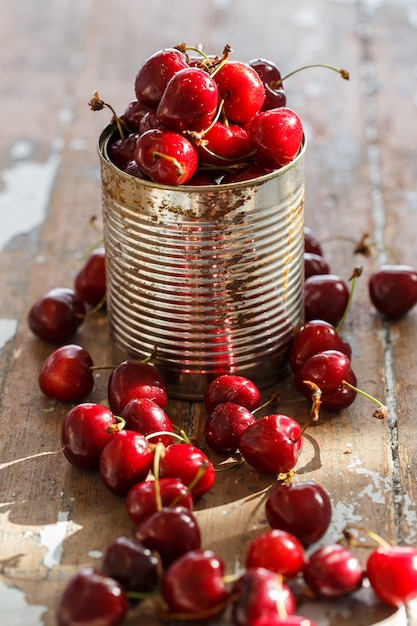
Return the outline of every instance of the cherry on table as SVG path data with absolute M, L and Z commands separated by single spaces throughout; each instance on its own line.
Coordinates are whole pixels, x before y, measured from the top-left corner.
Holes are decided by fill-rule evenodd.
M 304 306 L 305 320 L 321 319 L 335 325 L 341 320 L 346 310 L 349 300 L 350 291 L 347 282 L 338 275 L 329 274 L 313 275 L 306 279 L 304 285 Z
M 334 325 L 324 320 L 319 320 L 315 319 L 305 323 L 297 330 L 291 343 L 288 360 L 292 371 L 295 373 L 303 366 L 307 359 L 316 354 L 330 349 L 340 351 L 350 359 L 352 355 L 351 345 L 343 339 Z
M 368 286 L 371 302 L 378 311 L 389 318 L 398 318 L 407 314 L 417 303 L 417 270 L 410 266 L 406 265 L 392 265 L 386 264 L 374 271 L 369 279 Z
M 253 621 L 251 622 L 250 626 L 317 626 L 315 622 L 309 618 L 299 615 L 289 615 L 285 617 L 275 616 L 270 615 L 264 616 L 261 615 Z
M 218 404 L 226 402 L 232 402 L 245 407 L 251 412 L 259 406 L 261 397 L 260 391 L 254 382 L 244 376 L 229 374 L 224 374 L 217 377 L 210 382 L 205 392 L 204 398 L 205 408 L 209 414 Z
M 159 474 L 160 478 L 166 477 L 177 478 L 181 480 L 190 490 L 194 499 L 199 498 L 212 488 L 215 478 L 215 472 L 213 464 L 206 454 L 202 450 L 191 444 L 185 443 L 173 443 L 166 448 L 160 459 L 159 470 Z
M 311 228 L 305 225 L 304 230 L 304 248 L 305 252 L 309 253 L 313 253 L 323 257 L 323 251 L 322 246 L 317 237 Z
M 126 496 L 126 509 L 129 517 L 136 526 L 158 510 L 158 502 L 156 492 L 156 480 L 146 480 L 139 482 L 132 486 Z M 158 484 L 160 499 L 162 507 L 177 506 L 181 506 L 193 512 L 194 500 L 191 492 L 187 487 L 180 479 L 168 477 L 163 477 L 158 479 Z
M 85 318 L 86 312 L 85 304 L 82 298 L 74 289 L 62 287 L 57 287 L 48 291 L 35 302 L 30 308 L 27 319 L 30 330 L 38 337 L 52 343 L 63 343 L 69 341 L 75 334 Z
M 106 281 L 105 258 L 105 251 L 104 246 L 100 246 L 91 252 L 81 269 L 77 273 L 74 280 L 74 287 L 76 291 L 86 303 L 94 307 L 103 302 L 106 294 Z
M 93 365 L 93 361 L 89 352 L 82 347 L 76 344 L 67 344 L 56 349 L 45 359 L 40 369 L 38 376 L 39 387 L 46 396 L 62 401 L 69 402 L 77 402 L 87 397 L 93 389 L 95 383 L 92 369 Z
M 304 252 L 304 275 L 307 280 L 310 276 L 326 274 L 331 274 L 331 269 L 329 264 L 324 258 L 324 257 L 316 253 L 310 252 Z
M 158 559 L 149 549 L 145 547 L 133 537 L 129 536 L 119 536 L 107 546 L 101 564 L 101 570 L 103 574 L 110 577 L 119 582 L 126 591 L 145 592 L 149 592 L 156 588 L 158 581 Z
M 299 574 L 302 570 L 306 562 L 306 557 L 303 545 L 293 534 L 287 531 L 279 529 L 268 529 L 255 537 L 250 543 L 246 554 L 245 563 L 246 568 L 254 568 L 261 567 L 275 572 L 287 578 L 292 578 Z
M 357 590 L 362 586 L 364 575 L 364 569 L 358 558 L 348 549 L 340 544 L 330 544 L 319 548 L 310 555 L 308 561 L 303 570 L 303 576 L 306 583 L 311 590 L 320 597 L 327 598 L 334 598 L 351 593 Z
M 366 574 L 373 590 L 382 602 L 388 605 L 398 607 L 406 604 L 417 597 L 417 549 L 411 546 L 402 546 L 394 545 L 392 546 L 381 546 L 371 552 L 368 558 L 366 566 Z
M 232 451 L 238 449 L 238 440 L 243 431 L 251 424 L 255 421 L 254 414 L 245 407 L 232 402 L 227 402 L 216 405 L 206 420 L 205 429 L 205 439 L 210 448 L 221 453 Z
M 158 404 L 161 408 L 165 408 L 168 402 L 168 398 L 165 381 L 157 369 L 148 363 L 133 359 L 128 359 L 123 361 L 112 370 L 108 382 L 108 399 L 111 410 L 118 416 L 129 401 L 135 398 L 145 397 L 152 400 Z
M 161 442 L 166 446 L 170 445 L 173 441 L 173 437 L 168 434 L 163 434 L 152 437 L 152 433 L 162 432 L 167 433 L 174 433 L 174 429 L 171 420 L 163 408 L 149 398 L 145 397 L 133 398 L 125 405 L 120 413 L 120 417 L 125 420 L 127 429 L 139 432 L 146 436 L 151 443 Z

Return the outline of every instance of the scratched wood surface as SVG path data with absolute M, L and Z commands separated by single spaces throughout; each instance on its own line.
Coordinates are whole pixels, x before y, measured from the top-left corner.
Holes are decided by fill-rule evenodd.
M 350 70 L 350 82 L 341 81 L 333 72 L 314 68 L 287 81 L 288 104 L 301 114 L 308 138 L 306 166 L 306 221 L 321 241 L 332 270 L 347 279 L 355 265 L 364 267 L 344 333 L 353 346 L 353 362 L 360 386 L 388 403 L 390 417 L 383 423 L 370 418 L 373 407 L 362 397 L 340 415 L 325 414 L 308 433 L 296 476 L 320 481 L 332 495 L 333 521 L 324 541 L 336 541 L 347 523 L 369 526 L 390 541 L 417 545 L 415 421 L 417 309 L 396 323 L 385 323 L 370 306 L 366 281 L 375 266 L 392 258 L 391 246 L 401 261 L 416 266 L 417 190 L 416 107 L 417 9 L 411 0 L 298 1 L 290 5 L 283 0 L 220 0 L 201 3 L 183 0 L 174 3 L 115 0 L 17 0 L 2 6 L 0 72 L 0 371 L 1 409 L 0 432 L 0 623 L 5 626 L 53 626 L 57 600 L 69 577 L 86 564 L 97 564 L 109 541 L 132 530 L 122 500 L 106 491 L 97 475 L 78 471 L 67 463 L 59 449 L 60 422 L 69 407 L 41 396 L 36 379 L 39 367 L 52 348 L 31 335 L 25 319 L 32 302 L 49 288 L 70 285 L 86 251 L 100 235 L 90 222 L 93 216 L 100 230 L 100 189 L 96 148 L 97 136 L 110 117 L 105 113 L 91 113 L 86 104 L 95 89 L 120 112 L 133 97 L 133 80 L 140 63 L 155 50 L 181 42 L 203 42 L 208 51 L 219 52 L 229 42 L 238 60 L 261 56 L 273 59 L 285 73 L 307 63 L 331 63 Z M 239 571 L 250 539 L 266 527 L 263 505 L 271 480 L 244 466 L 218 475 L 214 489 L 198 503 L 196 513 L 202 529 L 204 546 L 217 550 L 225 559 L 228 573 Z M 308 601 L 299 610 L 324 626 L 413 623 L 413 616 L 381 606 L 367 589 L 352 597 L 329 604 Z M 88 349 L 97 363 L 108 363 L 112 358 L 106 316 L 102 313 L 84 323 L 75 341 Z M 204 412 L 200 404 L 169 403 L 168 413 L 203 445 Z M 280 410 L 304 422 L 310 406 L 298 396 L 289 377 L 277 386 L 281 395 Z M 370 258 L 354 256 L 354 243 L 366 233 L 374 244 Z M 91 400 L 106 403 L 107 374 L 99 373 Z M 143 605 L 140 624 L 158 624 L 151 606 Z

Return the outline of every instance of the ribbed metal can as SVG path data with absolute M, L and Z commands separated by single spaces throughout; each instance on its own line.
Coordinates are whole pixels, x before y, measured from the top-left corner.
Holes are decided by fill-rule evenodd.
M 171 398 L 201 399 L 210 380 L 223 373 L 233 373 L 248 377 L 262 389 L 280 380 L 288 372 L 287 357 L 289 344 L 303 316 L 304 248 L 304 173 L 305 140 L 297 157 L 283 168 L 251 181 L 223 185 L 170 187 L 139 179 L 118 169 L 108 158 L 107 146 L 115 130 L 111 124 L 102 131 L 98 145 L 101 178 L 104 242 L 106 254 L 107 304 L 110 331 L 116 359 L 149 359 L 164 376 Z

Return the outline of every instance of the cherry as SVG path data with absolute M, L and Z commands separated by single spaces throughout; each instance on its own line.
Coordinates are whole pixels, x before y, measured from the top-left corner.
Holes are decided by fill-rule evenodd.
M 174 443 L 167 447 L 160 460 L 159 471 L 160 478 L 167 477 L 172 477 L 180 479 L 186 486 L 190 488 L 193 498 L 197 499 L 206 493 L 213 485 L 215 478 L 215 471 L 212 463 L 204 452 L 192 444 L 186 443 Z
M 305 225 L 304 230 L 304 248 L 305 252 L 309 253 L 313 253 L 318 255 L 323 256 L 322 246 L 311 228 Z
M 241 124 L 249 121 L 260 111 L 263 105 L 265 97 L 265 90 L 264 85 L 259 75 L 253 67 L 246 63 L 239 61 L 228 60 L 215 72 L 214 77 L 218 87 L 219 97 L 223 102 L 223 110 L 226 117 L 229 121 Z
M 139 69 L 136 76 L 134 86 L 137 99 L 143 104 L 151 108 L 157 107 L 167 84 L 173 75 L 179 71 L 188 67 L 187 59 L 184 53 L 177 49 L 173 48 L 167 48 L 158 51 L 148 57 Z
M 286 474 L 292 470 L 296 464 L 301 451 L 303 442 L 302 429 L 299 423 L 285 415 L 273 414 L 260 418 L 246 428 L 239 438 L 239 449 L 244 459 L 252 466 L 263 473 L 274 475 Z
M 94 379 L 92 371 L 93 361 L 88 351 L 76 344 L 67 344 L 53 351 L 44 361 L 40 369 L 38 377 L 39 386 L 42 392 L 47 396 L 61 401 L 70 402 L 76 402 L 88 396 L 94 387 Z
M 251 541 L 246 556 L 245 564 L 246 568 L 253 568 L 262 567 L 288 578 L 294 577 L 301 572 L 306 562 L 306 558 L 303 546 L 297 538 L 292 534 L 284 530 L 276 529 L 269 529 L 260 534 Z
M 162 432 L 166 433 L 175 431 L 174 430 L 171 420 L 164 410 L 157 403 L 150 399 L 145 397 L 138 397 L 130 400 L 123 408 L 119 415 L 126 421 L 126 428 L 132 430 L 139 432 L 146 436 L 151 443 L 156 443 L 160 440 L 166 447 L 173 442 L 173 438 L 168 435 L 159 435 L 154 437 L 150 437 L 151 433 Z
M 225 174 L 221 181 L 221 184 L 230 184 L 234 183 L 243 182 L 255 179 L 268 173 L 266 169 L 260 165 L 256 163 L 250 163 L 234 171 Z
M 110 577 L 119 582 L 126 591 L 143 592 L 148 592 L 156 588 L 158 581 L 158 559 L 153 553 L 134 538 L 129 536 L 118 536 L 107 548 L 104 554 L 101 566 L 101 570 L 103 574 Z
M 156 110 L 152 109 L 144 115 L 140 122 L 139 129 L 139 134 L 142 135 L 147 131 L 152 129 L 163 128 L 162 124 L 159 120 L 157 116 Z
M 140 130 L 140 126 L 141 122 L 145 115 L 154 110 L 154 109 L 147 106 L 142 103 L 138 99 L 130 101 L 124 112 L 123 118 L 125 123 L 126 123 L 132 133 L 138 133 Z
M 279 575 L 272 571 L 264 568 L 252 568 L 246 570 L 233 585 L 231 591 L 231 596 L 236 598 L 232 607 L 232 621 L 235 626 L 246 626 L 253 623 L 257 618 L 269 616 L 274 617 L 281 615 L 291 615 L 295 613 L 296 603 L 292 591 Z
M 74 282 L 74 287 L 76 291 L 86 303 L 94 307 L 105 301 L 106 291 L 105 252 L 104 246 L 100 246 L 91 252 L 86 261 L 75 277 Z
M 120 169 L 124 171 L 134 158 L 137 141 L 139 137 L 139 133 L 131 133 L 127 136 L 120 137 L 110 142 L 107 147 L 107 153 L 110 161 Z
M 168 400 L 165 381 L 160 373 L 150 364 L 134 359 L 124 360 L 112 370 L 108 382 L 108 399 L 111 410 L 117 415 L 119 415 L 128 402 L 135 398 L 145 397 L 154 401 L 162 408 L 166 407 Z
M 75 334 L 84 319 L 86 312 L 84 301 L 75 290 L 69 288 L 57 287 L 47 292 L 33 304 L 28 313 L 28 324 L 31 331 L 40 338 L 52 343 L 63 343 L 71 339 Z
M 228 374 L 224 374 L 217 377 L 208 384 L 204 397 L 205 408 L 209 414 L 218 404 L 226 402 L 232 402 L 243 406 L 252 411 L 259 406 L 261 395 L 257 386 L 249 379 L 243 376 Z
M 229 452 L 237 449 L 239 436 L 247 427 L 255 421 L 254 415 L 247 408 L 232 402 L 226 402 L 217 405 L 211 412 L 205 424 L 205 439 L 210 448 L 218 452 Z
M 305 320 L 320 319 L 327 321 L 335 325 L 341 320 L 346 310 L 349 300 L 350 291 L 346 281 L 339 276 L 334 274 L 324 274 L 320 275 L 313 275 L 306 279 L 304 285 L 304 306 Z
M 68 411 L 64 417 L 61 428 L 61 441 L 63 453 L 69 462 L 75 466 L 87 470 L 98 469 L 102 449 L 118 430 L 116 418 L 110 410 L 101 404 L 86 402 L 77 405 Z
M 78 626 L 82 624 L 100 624 L 100 626 L 116 626 L 121 623 L 127 614 L 128 602 L 126 595 L 120 583 L 109 577 L 105 576 L 93 568 L 87 566 L 72 577 L 66 586 L 57 606 L 57 626 Z
M 161 594 L 168 607 L 168 615 L 173 614 L 192 616 L 196 620 L 217 615 L 224 610 L 229 595 L 223 579 L 224 571 L 224 561 L 212 550 L 195 549 L 187 552 L 174 561 L 163 574 L 161 586 Z
M 136 526 L 158 510 L 157 491 L 156 481 L 150 480 L 146 480 L 137 483 L 131 487 L 126 496 L 126 508 L 129 517 Z M 177 505 L 186 508 L 191 511 L 193 510 L 194 502 L 191 492 L 183 482 L 176 478 L 167 477 L 163 478 L 159 478 L 158 485 L 162 508 Z
M 330 274 L 330 267 L 328 263 L 323 256 L 310 252 L 304 252 L 304 270 L 305 280 L 311 276 L 315 275 Z
M 145 519 L 135 527 L 134 534 L 135 538 L 152 551 L 156 551 L 160 556 L 163 566 L 166 567 L 188 551 L 200 549 L 201 545 L 201 533 L 196 519 L 191 511 L 184 507 L 180 506 L 171 507 L 163 507 Z
M 221 122 L 216 122 L 210 126 L 207 130 L 200 133 L 187 133 L 187 137 L 191 140 L 196 149 L 200 164 L 201 163 L 220 166 L 227 166 L 247 158 L 250 151 L 250 146 L 248 133 L 240 126 L 233 124 L 227 125 Z
M 307 359 L 317 353 L 332 349 L 343 353 L 349 358 L 351 358 L 351 348 L 349 343 L 342 339 L 334 325 L 324 320 L 318 320 L 314 319 L 307 322 L 300 327 L 295 334 L 291 344 L 288 358 L 291 369 L 295 373 L 300 369 Z
M 249 61 L 249 65 L 254 68 L 260 77 L 264 85 L 265 91 L 265 97 L 262 110 L 266 110 L 286 106 L 286 95 L 281 80 L 281 74 L 275 63 L 269 60 L 262 58 L 256 58 Z
M 406 265 L 387 265 L 382 266 L 372 273 L 368 283 L 369 293 L 371 301 L 375 308 L 381 313 L 390 318 L 398 318 L 403 316 L 414 307 L 417 302 L 417 272 L 413 267 Z
M 366 566 L 366 574 L 372 588 L 381 601 L 388 605 L 398 607 L 407 603 L 417 597 L 417 549 L 410 546 L 398 546 L 382 545 L 375 550 L 373 550 L 368 558 Z
M 303 127 L 299 116 L 292 110 L 285 107 L 281 107 L 262 112 L 254 118 L 249 127 L 249 135 L 252 146 L 256 151 L 256 161 L 265 167 L 273 169 L 278 168 L 287 164 L 293 160 L 299 151 L 303 137 Z
M 325 546 L 321 547 L 311 554 L 303 571 L 303 576 L 306 583 L 311 590 L 320 597 L 327 598 L 333 598 L 350 593 L 359 589 L 362 585 L 364 574 L 364 569 L 357 557 L 352 554 L 348 549 L 339 544 L 330 544 Z
M 134 431 L 126 430 L 122 430 L 114 435 L 105 445 L 102 450 L 100 455 L 99 466 L 100 475 L 105 486 L 113 493 L 117 495 L 125 496 L 134 484 L 145 479 L 152 467 L 153 453 L 146 438 L 141 434 Z
M 134 159 L 141 170 L 150 177 L 153 182 L 169 185 L 177 185 L 186 184 L 192 177 L 197 169 L 198 157 L 195 149 L 191 142 L 178 132 L 164 129 L 151 129 L 140 135 L 135 145 Z
M 286 482 L 277 485 L 269 495 L 265 503 L 265 510 L 267 521 L 272 528 L 277 528 L 289 532 L 299 539 L 304 546 L 308 546 L 318 541 L 323 537 L 330 524 L 332 512 L 331 501 L 328 493 L 322 486 L 312 481 Z
M 250 623 L 250 626 L 316 626 L 316 623 L 310 619 L 303 616 L 297 615 L 289 615 L 285 617 L 275 616 L 270 615 L 264 616 L 261 615 Z
M 157 108 L 157 117 L 166 128 L 179 132 L 190 130 L 200 131 L 204 129 L 213 121 L 216 114 L 219 100 L 219 95 L 216 83 L 207 71 L 196 67 L 187 67 L 176 72 L 167 84 Z

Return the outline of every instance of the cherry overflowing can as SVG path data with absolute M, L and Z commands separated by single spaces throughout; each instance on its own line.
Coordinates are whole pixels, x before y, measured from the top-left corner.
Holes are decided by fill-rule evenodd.
M 222 373 L 233 373 L 248 377 L 262 389 L 283 378 L 287 371 L 287 357 L 289 344 L 303 316 L 304 246 L 304 163 L 306 140 L 293 161 L 280 169 L 249 181 L 205 186 L 165 186 L 135 177 L 117 168 L 108 157 L 107 147 L 115 131 L 114 125 L 108 125 L 101 134 L 98 145 L 100 165 L 109 326 L 116 359 L 149 359 L 164 376 L 170 397 L 184 399 L 201 399 L 210 381 Z

